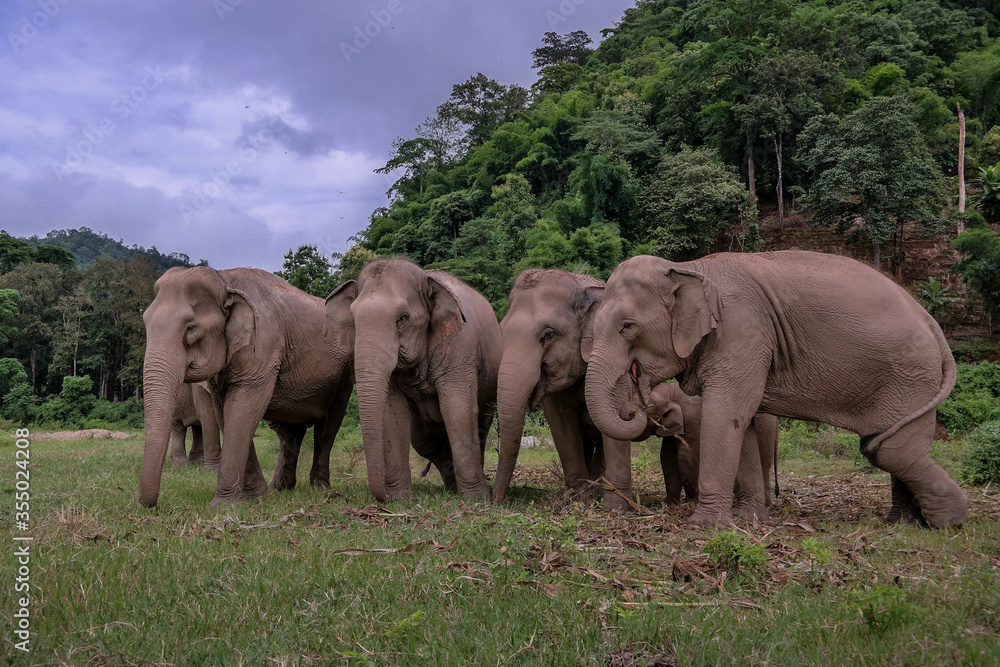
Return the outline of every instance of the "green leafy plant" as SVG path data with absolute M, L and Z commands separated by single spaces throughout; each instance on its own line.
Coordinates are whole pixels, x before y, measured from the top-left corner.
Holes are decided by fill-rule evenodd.
M 992 483 L 1000 483 L 1000 421 L 994 421 L 982 425 L 971 433 L 966 440 L 966 449 L 959 466 L 959 474 L 962 479 L 972 484 L 981 485 Z
M 967 432 L 989 421 L 1000 420 L 1000 362 L 984 362 L 977 364 L 958 364 L 956 384 L 950 395 L 938 408 L 938 420 L 953 434 Z
M 980 177 L 978 181 L 982 191 L 976 202 L 976 206 L 986 218 L 994 221 L 1000 218 L 1000 161 L 994 165 L 980 168 Z
M 856 590 L 849 593 L 850 600 L 847 605 L 859 612 L 869 631 L 879 633 L 883 632 L 891 628 L 898 627 L 921 617 L 927 613 L 927 609 L 911 603 L 905 599 L 904 591 L 894 587 L 875 584 L 873 588 L 865 590 Z
M 952 294 L 952 286 L 946 286 L 939 280 L 933 276 L 917 286 L 917 293 L 927 311 L 938 321 L 948 316 L 951 305 L 957 300 Z
M 750 543 L 744 536 L 734 531 L 725 531 L 711 538 L 705 545 L 705 552 L 708 556 L 711 563 L 717 568 L 728 572 L 737 580 L 744 575 L 763 575 L 768 557 L 765 549 L 762 545 Z

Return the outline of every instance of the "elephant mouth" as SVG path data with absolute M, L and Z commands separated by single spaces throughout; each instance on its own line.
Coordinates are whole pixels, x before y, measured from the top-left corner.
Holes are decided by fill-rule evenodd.
M 530 410 L 536 410 L 547 392 L 545 390 L 540 381 L 533 389 L 529 397 L 528 405 Z

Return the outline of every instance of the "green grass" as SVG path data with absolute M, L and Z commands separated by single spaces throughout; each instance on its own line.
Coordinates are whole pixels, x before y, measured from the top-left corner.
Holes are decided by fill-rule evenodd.
M 298 488 L 255 503 L 211 510 L 215 477 L 200 468 L 165 469 L 158 508 L 148 511 L 136 503 L 142 440 L 31 443 L 31 655 L 15 651 L 8 629 L 1 640 L 0 661 L 15 664 L 427 665 L 874 664 L 999 664 L 1000 653 L 1000 496 L 994 491 L 965 486 L 974 514 L 963 528 L 933 531 L 881 522 L 889 503 L 887 475 L 858 465 L 840 433 L 788 424 L 782 434 L 780 471 L 783 489 L 767 526 L 736 526 L 731 536 L 686 526 L 690 506 L 663 508 L 656 442 L 635 445 L 636 484 L 647 512 L 636 517 L 609 516 L 598 507 L 564 498 L 554 449 L 523 449 L 508 504 L 497 506 L 464 500 L 444 491 L 435 472 L 421 479 L 422 462 L 414 455 L 414 499 L 378 507 L 368 493 L 358 432 L 348 429 L 335 445 L 331 490 L 307 487 L 311 436 L 300 459 Z M 13 437 L 0 440 L 0 498 L 12 508 L 15 470 Z M 268 478 L 276 458 L 276 439 L 263 428 L 255 441 Z M 0 611 L 9 629 L 14 606 L 13 584 L 5 582 Z M 16 567 L 7 523 L 2 567 L 11 583 Z M 949 469 L 961 452 L 960 442 L 935 446 Z M 753 571 L 727 572 L 725 552 Z M 497 463 L 491 449 L 486 468 Z

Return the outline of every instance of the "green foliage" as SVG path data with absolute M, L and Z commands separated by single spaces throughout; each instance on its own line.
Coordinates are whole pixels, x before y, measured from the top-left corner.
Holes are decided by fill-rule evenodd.
M 952 245 L 964 258 L 954 266 L 955 270 L 961 272 L 964 281 L 982 300 L 986 311 L 995 321 L 1000 321 L 1000 237 L 987 227 L 970 229 L 962 233 L 952 241 Z
M 646 187 L 641 198 L 641 206 L 647 222 L 645 236 L 649 238 L 653 254 L 676 259 L 690 259 L 706 253 L 720 230 L 724 229 L 747 213 L 749 208 L 748 191 L 740 182 L 734 170 L 719 161 L 717 152 L 711 149 L 693 150 L 685 147 L 679 153 L 665 156 L 658 165 L 655 177 Z
M 555 32 L 546 32 L 542 38 L 543 46 L 536 49 L 532 52 L 532 67 L 536 69 L 565 64 L 584 65 L 593 50 L 588 46 L 593 42 L 585 30 L 578 30 L 562 36 Z
M 1000 420 L 1000 362 L 984 362 L 976 364 L 958 364 L 956 383 L 950 395 L 937 409 L 937 419 L 953 434 L 965 433 L 989 421 Z
M 920 619 L 928 613 L 928 609 L 909 602 L 903 590 L 898 588 L 876 583 L 871 589 L 855 590 L 850 592 L 848 606 L 858 612 L 870 632 L 879 633 L 894 629 Z
M 144 415 L 142 401 L 133 397 L 123 401 L 112 402 L 102 398 L 95 401 L 89 411 L 83 424 L 84 428 L 127 428 L 140 429 L 144 428 Z
M 24 424 L 33 423 L 37 410 L 37 403 L 28 382 L 15 384 L 3 397 L 2 406 L 0 410 L 0 417 Z
M 975 204 L 987 220 L 994 221 L 1000 220 L 1000 161 L 995 164 L 980 168 L 980 176 L 978 183 L 982 189 Z
M 1000 483 L 1000 420 L 985 423 L 971 432 L 965 440 L 965 449 L 959 467 L 958 473 L 961 478 L 968 483 L 980 486 L 992 483 Z M 995 412 L 1000 413 L 1000 409 Z
M 935 319 L 939 321 L 949 315 L 950 306 L 956 301 L 950 286 L 945 286 L 936 278 L 932 276 L 923 283 L 917 286 L 917 294 L 924 306 Z
M 879 263 L 881 247 L 895 238 L 898 244 L 902 239 L 902 226 L 911 221 L 930 233 L 938 224 L 944 203 L 943 176 L 931 158 L 917 127 L 910 118 L 913 109 L 899 96 L 873 98 L 856 111 L 842 118 L 831 115 L 820 116 L 810 121 L 800 136 L 803 164 L 816 175 L 809 201 L 818 209 L 812 224 L 834 223 L 841 234 L 858 222 L 875 249 L 876 267 Z M 894 268 L 897 261 L 893 252 Z
M 161 271 L 176 266 L 193 266 L 190 256 L 179 252 L 163 254 L 154 247 L 147 249 L 138 245 L 127 246 L 121 241 L 115 241 L 103 233 L 94 231 L 86 227 L 75 229 L 67 229 L 52 231 L 42 238 L 34 236 L 27 239 L 28 243 L 36 247 L 36 253 L 40 251 L 42 255 L 32 261 L 55 263 L 65 270 L 74 266 L 68 259 L 73 258 L 77 267 L 87 267 L 100 257 L 118 261 L 148 259 Z M 55 248 L 60 248 L 70 254 L 61 253 Z M 201 260 L 199 264 L 206 264 L 205 260 Z
M 990 165 L 994 165 L 1000 162 L 1000 125 L 994 125 L 983 137 L 979 144 L 979 160 L 981 164 Z
M 734 531 L 725 531 L 717 534 L 706 542 L 704 549 L 711 563 L 721 570 L 726 570 L 730 576 L 737 580 L 747 576 L 753 577 L 762 576 L 766 573 L 767 553 L 763 545 L 753 543 L 749 541 L 741 534 Z
M 27 384 L 27 374 L 23 366 L 18 360 L 10 358 L 2 358 L 0 361 L 0 396 L 6 395 L 11 390 L 15 387 L 21 384 Z
M 40 423 L 47 423 L 59 425 L 74 425 L 81 426 L 92 410 L 96 400 L 92 392 L 92 379 L 86 376 L 79 377 L 65 376 L 63 380 L 63 387 L 59 395 L 50 397 L 39 408 L 37 418 Z
M 282 270 L 275 273 L 294 286 L 314 296 L 325 298 L 339 284 L 333 274 L 330 260 L 320 254 L 318 247 L 312 244 L 301 245 L 296 251 L 289 250 L 285 255 Z

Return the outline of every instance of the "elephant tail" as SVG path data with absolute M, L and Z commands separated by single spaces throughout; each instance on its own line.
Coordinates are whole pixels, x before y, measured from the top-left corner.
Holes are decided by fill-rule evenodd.
M 893 435 L 900 429 L 935 408 L 946 399 L 954 387 L 957 377 L 957 365 L 941 329 L 925 310 L 926 318 L 931 321 L 937 340 L 942 360 L 942 383 L 937 393 L 929 401 L 912 413 L 896 423 L 886 431 L 862 436 L 860 446 L 861 452 L 874 466 L 881 443 Z
M 780 497 L 780 492 L 777 468 L 778 466 L 778 438 L 776 433 L 773 457 L 774 490 L 774 497 Z

